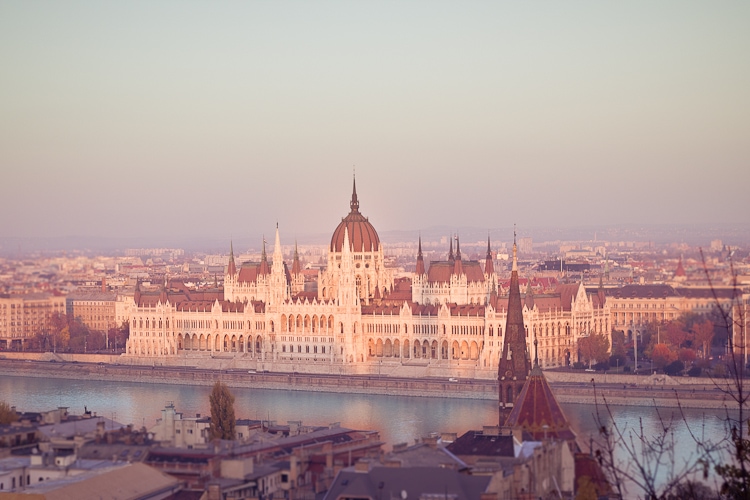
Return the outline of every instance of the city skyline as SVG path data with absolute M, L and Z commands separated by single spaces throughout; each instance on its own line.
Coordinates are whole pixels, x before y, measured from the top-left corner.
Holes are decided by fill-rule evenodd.
M 362 211 L 381 232 L 447 228 L 572 227 L 632 224 L 746 224 L 750 119 L 750 63 L 744 55 L 750 46 L 746 25 L 750 8 L 745 4 L 680 3 L 609 5 L 583 3 L 564 5 L 412 3 L 218 4 L 145 3 L 105 4 L 87 1 L 47 5 L 7 2 L 0 6 L 0 58 L 7 72 L 0 86 L 0 164 L 4 177 L 4 210 L 0 211 L 0 236 L 7 238 L 204 238 L 220 242 L 269 232 L 278 221 L 284 238 L 329 233 L 346 212 L 352 173 L 355 168 Z

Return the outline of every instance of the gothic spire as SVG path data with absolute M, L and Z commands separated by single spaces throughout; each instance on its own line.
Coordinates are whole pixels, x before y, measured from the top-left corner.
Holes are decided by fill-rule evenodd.
M 487 251 L 485 263 L 485 275 L 490 276 L 494 274 L 494 266 L 492 254 L 490 244 L 490 238 L 488 234 L 487 247 Z
M 266 242 L 265 237 L 263 237 L 262 252 L 259 273 L 260 275 L 270 274 L 270 269 L 267 258 L 266 249 Z
M 460 247 L 460 241 L 458 235 L 456 235 L 456 253 L 454 263 L 454 267 L 453 274 L 460 276 L 464 273 L 461 256 Z
M 449 261 L 453 261 L 454 260 L 453 247 L 453 236 L 452 234 L 449 238 L 449 252 L 448 259 Z
M 233 251 L 233 243 L 230 239 L 230 253 L 228 266 L 227 270 L 227 274 L 233 277 L 236 273 L 236 266 Z
M 499 390 L 499 415 L 500 425 L 504 424 L 506 419 L 531 370 L 531 362 L 527 347 L 526 332 L 524 322 L 516 258 L 515 230 L 514 232 L 514 257 L 510 283 L 504 342 L 498 370 Z
M 426 274 L 425 270 L 421 244 L 421 234 L 419 237 L 418 251 L 416 267 L 416 275 L 421 276 Z
M 301 265 L 299 259 L 297 244 L 296 240 L 295 245 L 293 261 L 292 270 L 292 274 L 300 274 L 301 272 Z
M 281 249 L 278 221 L 276 227 L 275 238 L 274 249 L 274 253 L 273 257 L 275 262 L 278 259 L 283 260 L 282 247 Z

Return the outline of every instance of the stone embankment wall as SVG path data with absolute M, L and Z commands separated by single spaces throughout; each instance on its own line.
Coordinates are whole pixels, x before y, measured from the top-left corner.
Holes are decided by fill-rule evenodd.
M 160 365 L 154 364 L 150 366 L 127 364 L 128 359 L 120 356 L 99 354 L 1 353 L 0 358 L 0 373 L 8 375 L 131 382 L 188 385 L 212 385 L 218 378 L 231 387 L 310 391 L 497 400 L 497 383 L 493 380 L 460 378 L 456 380 L 442 377 L 419 376 L 418 372 L 401 377 L 377 373 L 359 374 L 342 366 L 327 365 L 327 373 L 311 373 L 266 371 L 266 366 L 271 369 L 277 368 L 270 363 L 254 368 L 237 368 L 236 360 L 217 358 L 204 359 L 193 365 L 190 358 L 181 359 L 181 364 Z M 567 403 L 604 403 L 620 405 L 708 408 L 731 406 L 731 399 L 718 387 L 716 382 L 706 378 L 672 377 L 661 375 L 642 376 L 627 374 L 618 375 L 586 372 L 547 371 L 545 374 L 558 400 Z

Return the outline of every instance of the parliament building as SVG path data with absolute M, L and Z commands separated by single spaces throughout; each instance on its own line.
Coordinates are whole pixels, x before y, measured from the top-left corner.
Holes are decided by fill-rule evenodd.
M 258 370 L 337 374 L 362 373 L 414 376 L 453 376 L 496 379 L 508 309 L 508 296 L 501 296 L 488 241 L 487 258 L 482 262 L 462 259 L 459 239 L 451 240 L 445 260 L 424 263 L 420 240 L 414 275 L 395 279 L 393 270 L 385 267 L 383 246 L 373 225 L 360 212 L 355 182 L 351 196 L 349 213 L 333 231 L 327 254 L 327 266 L 318 274 L 316 291 L 307 291 L 297 251 L 290 266 L 283 258 L 278 226 L 270 260 L 264 244 L 260 262 L 236 262 L 232 247 L 222 289 L 195 291 L 176 281 L 167 281 L 157 290 L 143 290 L 137 287 L 130 310 L 130 336 L 125 354 L 135 363 L 199 364 L 201 358 L 216 357 L 229 359 L 238 367 Z M 564 366 L 578 360 L 577 340 L 594 332 L 610 336 L 610 311 L 604 293 L 588 293 L 581 283 L 559 285 L 550 293 L 532 295 L 530 287 L 523 299 L 523 318 L 528 350 L 536 338 L 540 367 Z

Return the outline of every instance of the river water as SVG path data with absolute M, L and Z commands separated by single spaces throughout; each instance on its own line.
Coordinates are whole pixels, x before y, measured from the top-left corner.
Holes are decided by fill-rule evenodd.
M 395 443 L 408 442 L 432 432 L 455 432 L 459 435 L 468 430 L 497 424 L 497 405 L 495 401 L 441 398 L 311 392 L 279 390 L 233 388 L 236 418 L 267 419 L 283 424 L 291 420 L 300 420 L 307 425 L 324 425 L 338 421 L 344 427 L 366 430 L 378 430 L 388 450 Z M 24 411 L 42 411 L 64 406 L 73 414 L 83 414 L 84 408 L 122 423 L 150 428 L 161 415 L 161 411 L 170 401 L 185 417 L 209 414 L 209 387 L 88 380 L 73 380 L 2 376 L 0 380 L 0 399 Z M 726 436 L 725 413 L 720 410 L 686 410 L 684 419 L 673 409 L 661 409 L 661 419 L 653 407 L 613 406 L 611 410 L 616 425 L 622 429 L 638 428 L 642 422 L 646 436 L 657 436 L 664 420 L 676 417 L 675 436 L 678 446 L 676 460 L 682 460 L 694 453 L 695 446 L 688 429 L 703 439 L 717 441 Z M 562 404 L 563 409 L 577 432 L 581 446 L 588 450 L 589 438 L 597 439 L 596 406 L 588 404 Z M 622 449 L 619 454 L 624 461 L 629 459 Z M 599 414 L 606 416 L 606 409 L 600 409 Z

